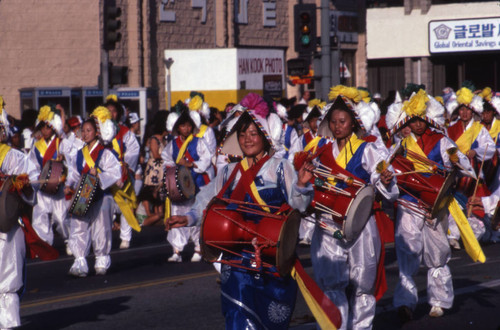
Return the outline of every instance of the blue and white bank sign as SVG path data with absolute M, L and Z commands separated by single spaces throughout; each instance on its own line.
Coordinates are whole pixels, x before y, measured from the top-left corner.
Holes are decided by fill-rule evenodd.
M 492 18 L 476 18 L 474 19 L 429 21 L 429 53 L 465 52 L 476 51 L 483 51 L 500 50 L 500 17 Z

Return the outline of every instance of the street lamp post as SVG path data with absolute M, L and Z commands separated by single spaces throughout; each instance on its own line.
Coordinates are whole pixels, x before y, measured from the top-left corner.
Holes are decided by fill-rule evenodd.
M 164 59 L 164 63 L 167 70 L 167 106 L 169 112 L 171 109 L 171 86 L 170 73 L 170 69 L 174 61 L 172 58 L 167 58 L 169 59 Z

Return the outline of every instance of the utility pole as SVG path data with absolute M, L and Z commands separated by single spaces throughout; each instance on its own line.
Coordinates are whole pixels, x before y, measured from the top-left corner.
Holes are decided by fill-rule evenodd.
M 320 99 L 327 100 L 329 91 L 331 86 L 331 61 L 330 38 L 330 27 L 329 6 L 330 0 L 321 0 L 321 43 L 321 82 Z

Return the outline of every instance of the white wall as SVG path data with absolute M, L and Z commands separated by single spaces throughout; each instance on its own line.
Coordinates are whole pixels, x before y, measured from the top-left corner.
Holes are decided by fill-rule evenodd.
M 428 23 L 432 20 L 465 19 L 469 18 L 492 17 L 500 15 L 500 7 L 497 1 L 490 2 L 468 3 L 441 5 L 433 5 L 427 14 L 422 15 L 420 9 L 414 9 L 410 15 L 404 15 L 404 7 L 380 8 L 367 9 L 367 59 L 374 59 L 412 57 L 424 57 L 429 56 L 428 37 Z M 495 33 L 499 32 L 500 27 L 497 27 Z

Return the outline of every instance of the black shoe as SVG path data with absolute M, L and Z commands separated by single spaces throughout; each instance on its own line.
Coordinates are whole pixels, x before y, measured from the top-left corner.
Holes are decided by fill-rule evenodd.
M 407 306 L 400 306 L 398 309 L 398 316 L 402 324 L 412 320 L 412 313 L 411 309 Z

